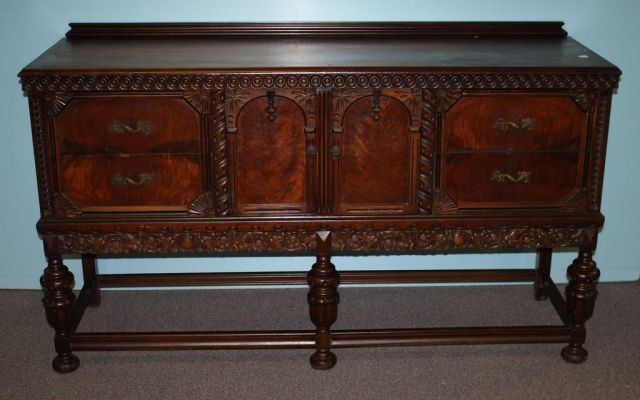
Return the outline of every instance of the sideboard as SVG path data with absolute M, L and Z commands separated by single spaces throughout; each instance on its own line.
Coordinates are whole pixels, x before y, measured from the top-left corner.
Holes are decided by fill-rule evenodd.
M 69 373 L 80 365 L 75 352 L 100 350 L 310 348 L 312 368 L 329 369 L 337 363 L 333 348 L 366 346 L 525 343 L 564 343 L 562 358 L 576 364 L 587 359 L 585 323 L 593 313 L 599 271 L 592 257 L 603 218 L 600 207 L 611 95 L 619 82 L 620 70 L 568 36 L 559 22 L 409 22 L 403 23 L 195 23 L 73 24 L 65 37 L 20 72 L 21 85 L 29 100 L 41 217 L 36 227 L 43 240 L 47 265 L 41 279 L 47 320 L 55 331 L 53 369 Z M 81 332 L 76 329 L 87 307 L 99 305 L 100 288 L 308 283 L 307 301 L 314 331 Z M 338 314 L 338 283 L 505 282 L 532 282 L 535 300 L 549 299 L 563 322 L 556 326 L 518 326 L 331 330 Z M 189 254 L 313 254 L 317 258 L 309 272 L 99 274 L 95 262 L 100 256 L 177 256 Z M 494 250 L 537 250 L 537 264 L 529 269 L 340 271 L 330 262 L 333 254 L 411 254 Z M 553 248 L 578 248 L 577 257 L 566 271 L 569 281 L 564 297 L 549 276 Z M 83 284 L 79 294 L 74 294 L 74 276 L 63 263 L 63 257 L 74 255 L 82 258 Z

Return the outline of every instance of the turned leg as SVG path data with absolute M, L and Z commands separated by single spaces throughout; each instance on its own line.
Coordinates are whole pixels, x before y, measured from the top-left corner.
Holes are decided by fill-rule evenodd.
M 79 364 L 79 360 L 76 356 L 72 354 L 69 339 L 73 316 L 72 315 L 72 310 L 75 299 L 72 289 L 74 281 L 73 275 L 63 263 L 61 256 L 48 256 L 48 264 L 41 279 L 41 284 L 44 290 L 44 295 L 43 302 L 48 322 L 55 330 L 55 334 L 54 341 L 57 354 L 52 363 L 53 369 L 58 372 L 63 373 L 71 372 L 78 368 Z
M 82 262 L 83 274 L 84 285 L 90 288 L 90 296 L 88 306 L 91 307 L 95 307 L 99 306 L 100 302 L 100 291 L 97 280 L 97 272 L 96 259 L 95 255 L 83 254 L 81 258 L 82 258 Z
M 552 253 L 552 249 L 548 248 L 539 248 L 537 252 L 536 275 L 534 283 L 534 296 L 536 300 L 546 300 L 548 296 L 544 287 L 544 283 L 550 279 L 551 259 Z
M 339 298 L 337 287 L 339 280 L 339 276 L 333 264 L 330 263 L 331 235 L 328 231 L 317 232 L 317 259 L 308 275 L 308 281 L 310 288 L 308 295 L 310 318 L 316 326 L 316 352 L 310 357 L 311 366 L 315 369 L 325 370 L 333 367 L 336 362 L 336 355 L 330 351 L 331 343 L 331 337 L 330 326 L 337 320 L 337 309 Z
M 568 345 L 562 349 L 562 357 L 567 361 L 571 363 L 579 363 L 584 362 L 587 358 L 588 354 L 587 350 L 583 347 L 586 337 L 586 331 L 585 322 L 592 316 L 597 295 L 596 282 L 599 277 L 600 273 L 595 263 L 592 258 L 592 253 L 595 247 L 595 233 L 593 237 L 588 245 L 581 248 L 577 257 L 568 269 L 568 275 L 569 281 L 566 291 L 566 299 L 567 309 L 573 320 L 573 325 L 571 331 L 571 336 Z

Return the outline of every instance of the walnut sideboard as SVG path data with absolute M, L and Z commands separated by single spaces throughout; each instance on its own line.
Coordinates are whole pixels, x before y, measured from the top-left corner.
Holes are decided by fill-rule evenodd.
M 355 23 L 241 24 L 237 23 L 73 24 L 65 37 L 20 72 L 21 84 L 29 100 L 41 214 L 37 229 L 43 240 L 47 266 L 41 279 L 47 320 L 55 331 L 55 371 L 68 373 L 79 367 L 76 351 L 161 349 L 312 348 L 311 366 L 325 370 L 337 363 L 332 348 L 399 345 L 527 343 L 565 343 L 561 357 L 575 364 L 587 359 L 585 323 L 594 310 L 599 271 L 592 257 L 603 218 L 600 206 L 611 97 L 621 72 L 613 65 L 567 36 L 560 22 L 496 23 L 420 23 Z M 76 329 L 87 306 L 98 305 L 100 288 L 152 286 L 309 283 L 309 317 L 317 329 L 308 331 L 178 332 L 80 332 Z M 535 300 L 550 299 L 564 324 L 556 326 L 508 326 L 492 327 L 332 330 L 338 311 L 338 283 L 468 282 L 532 281 Z M 315 254 L 317 261 L 308 272 L 98 274 L 96 257 L 204 254 L 268 254 Z M 409 254 L 489 249 L 537 250 L 538 262 L 532 269 L 337 271 L 329 259 L 333 254 Z M 578 248 L 578 255 L 567 271 L 569 281 L 564 298 L 550 277 L 552 248 Z M 74 277 L 62 261 L 68 254 L 82 257 L 84 283 L 77 297 L 73 294 Z

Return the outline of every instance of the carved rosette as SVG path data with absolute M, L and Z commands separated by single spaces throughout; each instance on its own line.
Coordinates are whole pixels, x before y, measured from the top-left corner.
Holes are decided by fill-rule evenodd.
M 105 232 L 56 234 L 51 236 L 55 251 L 62 254 L 140 254 L 157 253 L 161 254 L 184 253 L 247 253 L 260 252 L 283 253 L 306 253 L 315 251 L 315 229 L 290 230 L 214 231 L 207 230 L 201 231 L 186 229 L 176 232 L 165 230 L 158 231 L 141 227 L 137 231 L 129 233 Z M 385 229 L 359 230 L 339 229 L 332 232 L 332 250 L 339 252 L 401 252 L 444 251 L 460 249 L 505 249 L 514 248 L 529 249 L 579 246 L 583 240 L 583 229 L 576 227 L 552 228 L 467 228 L 395 229 L 390 227 Z

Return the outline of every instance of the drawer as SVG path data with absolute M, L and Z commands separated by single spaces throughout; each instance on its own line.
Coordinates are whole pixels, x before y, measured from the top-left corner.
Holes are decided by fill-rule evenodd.
M 109 97 L 78 97 L 70 101 L 54 120 L 54 128 L 58 145 L 58 151 L 62 154 L 108 154 L 125 153 L 129 154 L 150 153 L 200 153 L 200 143 L 201 122 L 199 114 L 183 98 L 174 96 L 113 96 Z
M 189 203 L 195 199 L 202 190 L 203 180 L 201 163 L 199 155 L 153 155 L 131 156 L 77 155 L 66 155 L 61 157 L 60 166 L 61 190 L 78 205 L 82 211 L 153 211 L 186 210 Z
M 442 126 L 443 152 L 470 151 L 526 151 L 547 150 L 582 151 L 588 127 L 589 115 L 580 109 L 571 96 L 560 94 L 521 94 L 502 93 L 498 94 L 472 94 L 463 96 L 443 115 Z
M 528 207 L 562 207 L 573 189 L 580 186 L 583 157 L 582 153 L 522 153 L 518 154 L 447 154 L 442 157 L 441 178 L 440 188 L 456 203 L 458 208 L 505 208 Z

